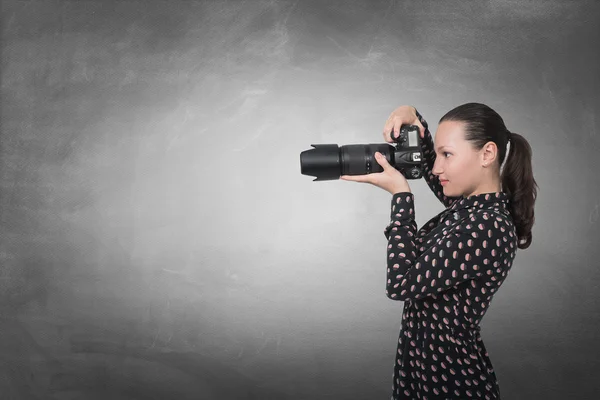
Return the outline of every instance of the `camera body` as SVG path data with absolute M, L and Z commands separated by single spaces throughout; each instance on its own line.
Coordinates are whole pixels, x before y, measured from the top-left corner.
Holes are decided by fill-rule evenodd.
M 379 165 L 374 156 L 375 152 L 379 152 L 386 157 L 388 163 L 402 173 L 406 179 L 420 179 L 422 175 L 422 163 L 423 157 L 421 149 L 421 139 L 418 125 L 401 125 L 399 135 L 395 140 L 396 146 L 387 143 L 377 144 L 364 144 L 344 145 L 330 144 L 310 145 L 315 148 L 304 151 L 300 154 L 301 174 L 317 177 L 314 181 L 333 180 L 338 179 L 343 175 L 363 175 L 373 173 L 383 172 L 383 168 Z

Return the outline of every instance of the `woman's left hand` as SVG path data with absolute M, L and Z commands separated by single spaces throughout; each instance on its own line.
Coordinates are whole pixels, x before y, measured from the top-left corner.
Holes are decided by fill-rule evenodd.
M 379 173 L 374 173 L 363 175 L 342 175 L 339 179 L 352 181 L 369 183 L 385 190 L 392 194 L 403 192 L 411 192 L 407 181 L 402 173 L 388 163 L 387 159 L 380 153 L 376 151 L 375 156 L 376 161 L 383 167 L 384 171 Z

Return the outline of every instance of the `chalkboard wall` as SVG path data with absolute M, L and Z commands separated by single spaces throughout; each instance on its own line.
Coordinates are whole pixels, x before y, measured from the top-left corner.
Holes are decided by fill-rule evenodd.
M 599 3 L 595 1 L 314 1 L 13 0 L 1 2 L 0 327 L 0 398 L 9 399 L 390 399 L 402 304 L 385 297 L 386 241 L 383 231 L 389 220 L 391 194 L 373 186 L 340 180 L 316 182 L 300 173 L 299 154 L 314 144 L 383 144 L 382 128 L 389 114 L 401 104 L 415 105 L 435 130 L 441 115 L 466 101 L 486 103 L 502 116 L 509 129 L 526 137 L 533 149 L 534 174 L 539 185 L 532 247 L 518 252 L 512 271 L 482 322 L 482 334 L 505 399 L 596 399 L 600 353 L 595 334 L 600 327 L 599 117 L 600 101 Z M 422 180 L 411 181 L 419 227 L 444 208 Z

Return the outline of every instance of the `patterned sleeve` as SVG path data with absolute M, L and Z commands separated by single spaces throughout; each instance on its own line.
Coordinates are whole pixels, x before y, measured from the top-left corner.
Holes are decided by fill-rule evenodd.
M 443 188 L 440 183 L 439 178 L 432 173 L 432 172 L 436 158 L 436 154 L 434 148 L 434 144 L 432 136 L 428 128 L 428 124 L 421 114 L 415 109 L 416 115 L 425 129 L 424 138 L 422 141 L 421 148 L 424 157 L 423 164 L 423 175 L 428 185 L 439 200 L 443 203 L 445 207 L 449 207 L 458 197 L 448 197 L 443 194 Z
M 388 240 L 386 294 L 392 300 L 405 300 L 419 299 L 439 293 L 466 281 L 480 276 L 500 267 L 500 260 L 502 245 L 502 236 L 498 231 L 501 218 L 495 218 L 489 213 L 481 213 L 450 231 L 443 231 L 444 236 L 436 241 L 428 250 L 417 256 L 415 240 L 417 228 L 414 218 L 414 195 L 409 192 L 402 192 L 393 195 L 392 200 L 391 222 L 385 229 L 384 233 Z

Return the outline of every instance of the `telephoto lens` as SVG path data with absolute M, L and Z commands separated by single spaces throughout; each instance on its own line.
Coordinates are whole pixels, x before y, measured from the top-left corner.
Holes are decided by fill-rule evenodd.
M 343 175 L 363 175 L 373 173 L 383 172 L 383 169 L 375 159 L 374 154 L 378 152 L 385 156 L 389 164 L 402 173 L 406 179 L 420 179 L 422 175 L 422 158 L 421 143 L 418 125 L 401 125 L 400 133 L 396 141 L 397 146 L 385 143 L 344 145 L 340 146 L 336 144 L 312 144 L 314 149 L 306 150 L 300 153 L 301 174 L 317 177 L 313 181 L 337 180 Z

